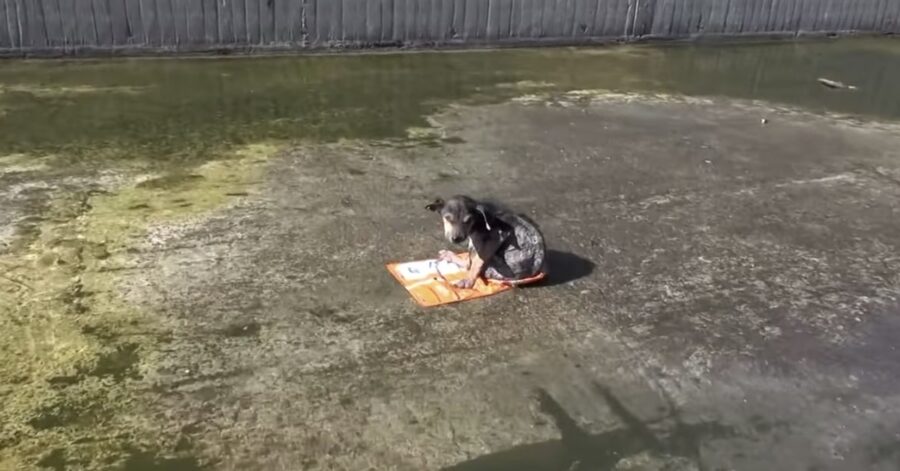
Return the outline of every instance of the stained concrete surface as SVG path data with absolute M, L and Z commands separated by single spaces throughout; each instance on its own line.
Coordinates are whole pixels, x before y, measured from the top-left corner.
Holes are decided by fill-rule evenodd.
M 60 469 L 561 470 L 789 470 L 900 469 L 898 242 L 900 180 L 900 127 L 888 119 L 814 114 L 799 108 L 733 98 L 701 98 L 639 90 L 627 93 L 574 87 L 515 82 L 502 85 L 499 99 L 442 101 L 420 126 L 413 119 L 383 125 L 406 133 L 329 132 L 330 139 L 305 139 L 269 145 L 235 143 L 228 159 L 202 161 L 161 176 L 157 165 L 122 164 L 63 166 L 52 157 L 5 156 L 0 221 L 16 221 L 0 253 L 3 320 L 2 417 L 0 467 Z M 461 192 L 498 199 L 538 220 L 551 246 L 550 277 L 545 284 L 441 309 L 418 309 L 383 267 L 388 261 L 433 255 L 443 248 L 439 222 L 422 206 L 432 198 Z M 141 150 L 141 132 L 120 136 L 129 151 Z M 179 143 L 198 128 L 211 133 L 212 126 L 176 130 Z M 830 100 L 861 107 L 847 93 Z M 241 123 L 231 116 L 222 125 L 237 131 Z M 99 126 L 93 138 L 116 135 Z
M 157 372 L 147 378 L 159 391 L 154 406 L 170 431 L 190 429 L 189 438 L 220 469 L 549 469 L 897 469 L 898 430 L 898 268 L 900 145 L 896 128 L 879 129 L 745 104 L 583 93 L 497 105 L 453 108 L 433 118 L 441 133 L 459 139 L 452 147 L 400 149 L 357 142 L 302 146 L 285 152 L 272 163 L 260 196 L 194 225 L 160 228 L 138 256 L 142 269 L 124 277 L 128 300 L 160 313 L 173 338 Z M 391 259 L 427 256 L 442 248 L 439 223 L 421 207 L 430 197 L 459 191 L 499 198 L 539 220 L 556 254 L 549 284 L 481 301 L 427 311 L 416 307 L 381 266 Z

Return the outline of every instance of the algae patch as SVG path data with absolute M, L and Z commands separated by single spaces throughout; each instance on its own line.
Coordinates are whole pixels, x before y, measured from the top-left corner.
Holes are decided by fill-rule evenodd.
M 31 95 L 38 98 L 56 98 L 74 95 L 91 94 L 125 94 L 132 95 L 141 93 L 148 87 L 124 86 L 94 86 L 82 85 L 60 86 L 55 87 L 47 86 L 18 84 L 12 85 L 4 85 L 0 84 L 0 94 L 7 93 L 23 93 Z
M 0 469 L 31 468 L 46 450 L 62 450 L 48 460 L 58 463 L 60 455 L 86 469 L 105 469 L 128 458 L 128 446 L 166 449 L 170 437 L 158 437 L 154 421 L 141 413 L 142 376 L 153 369 L 159 335 L 151 313 L 141 311 L 123 301 L 118 292 L 116 273 L 134 263 L 134 252 L 153 225 L 175 223 L 227 205 L 238 194 L 252 193 L 252 185 L 260 180 L 267 159 L 277 151 L 273 145 L 261 144 L 240 147 L 228 158 L 162 175 L 124 174 L 127 183 L 115 188 L 89 187 L 74 193 L 58 192 L 26 245 L 0 256 L 0 355 L 17 360 L 0 364 L 0 423 Z

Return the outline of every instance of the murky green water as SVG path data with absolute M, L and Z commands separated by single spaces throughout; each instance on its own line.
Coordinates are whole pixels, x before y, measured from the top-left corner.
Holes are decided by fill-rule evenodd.
M 719 95 L 776 101 L 809 108 L 895 119 L 900 115 L 900 41 L 888 39 L 864 39 L 796 44 L 778 44 L 485 51 L 461 53 L 443 53 L 172 60 L 157 59 L 60 62 L 0 62 L 0 153 L 57 154 L 65 161 L 108 159 L 140 159 L 167 164 L 215 158 L 224 146 L 266 139 L 384 137 L 402 135 L 407 127 L 424 125 L 423 117 L 442 104 L 461 99 L 497 100 L 523 91 L 497 85 L 523 81 L 550 83 L 556 88 L 599 88 L 623 91 L 655 91 L 696 95 Z M 827 77 L 860 87 L 854 92 L 827 90 L 816 82 L 817 77 Z

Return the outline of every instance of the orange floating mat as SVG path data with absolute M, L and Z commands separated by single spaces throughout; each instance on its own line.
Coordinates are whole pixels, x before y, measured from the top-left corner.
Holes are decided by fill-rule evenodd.
M 472 289 L 463 289 L 452 285 L 466 277 L 466 270 L 453 263 L 431 259 L 426 260 L 398 263 L 391 263 L 386 265 L 388 270 L 407 290 L 413 298 L 420 306 L 429 307 L 459 302 L 488 296 L 509 290 L 518 285 L 536 282 L 544 277 L 543 273 L 524 279 L 512 282 L 478 279 Z M 468 253 L 459 253 L 460 258 L 468 259 Z

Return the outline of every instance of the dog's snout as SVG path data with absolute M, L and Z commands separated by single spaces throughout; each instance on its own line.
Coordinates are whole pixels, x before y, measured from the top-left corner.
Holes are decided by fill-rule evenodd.
M 457 244 L 462 243 L 465 239 L 465 237 L 461 235 L 453 235 L 451 239 L 452 242 Z

